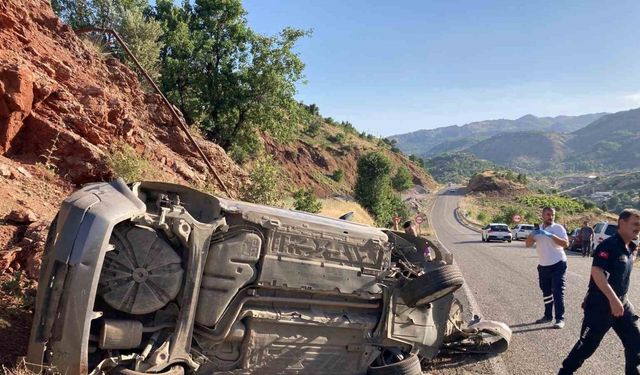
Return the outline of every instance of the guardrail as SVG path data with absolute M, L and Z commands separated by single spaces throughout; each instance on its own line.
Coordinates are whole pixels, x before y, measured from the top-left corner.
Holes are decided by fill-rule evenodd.
M 454 216 L 459 223 L 464 226 L 471 230 L 472 230 L 480 234 L 482 230 L 476 225 L 472 223 L 466 218 L 462 212 L 461 213 L 460 207 L 456 207 L 454 211 Z

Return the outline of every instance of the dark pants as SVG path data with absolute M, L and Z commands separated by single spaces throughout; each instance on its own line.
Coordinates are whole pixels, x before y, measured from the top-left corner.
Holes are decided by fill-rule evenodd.
M 563 320 L 564 318 L 564 296 L 566 277 L 567 264 L 564 260 L 549 266 L 544 266 L 538 265 L 539 283 L 540 288 L 543 294 L 544 310 L 544 316 L 549 319 L 553 318 L 552 312 L 555 305 L 555 315 L 556 321 Z
M 623 316 L 616 318 L 612 316 L 608 302 L 604 301 L 597 303 L 589 303 L 588 300 L 585 304 L 585 313 L 582 325 L 580 338 L 562 364 L 559 374 L 573 374 L 583 363 L 588 358 L 594 353 L 607 331 L 612 328 L 621 340 L 624 348 L 625 358 L 625 374 L 640 374 L 639 370 L 640 362 L 640 331 L 638 323 L 638 318 L 631 304 L 625 301 L 624 304 L 624 312 Z
M 582 255 L 585 256 L 590 256 L 591 246 L 591 242 L 589 241 L 584 241 L 583 239 L 582 244 Z

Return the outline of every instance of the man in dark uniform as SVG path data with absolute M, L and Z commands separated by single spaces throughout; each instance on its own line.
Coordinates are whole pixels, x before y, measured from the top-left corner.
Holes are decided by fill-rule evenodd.
M 621 212 L 618 219 L 618 232 L 604 241 L 595 249 L 590 281 L 588 291 L 583 303 L 584 315 L 580 338 L 562 364 L 559 374 L 573 374 L 596 350 L 605 334 L 612 328 L 622 341 L 625 353 L 625 374 L 640 374 L 640 329 L 638 319 L 633 307 L 626 297 L 629 286 L 630 275 L 636 255 L 636 246 L 632 241 L 640 232 L 640 210 L 626 209 Z

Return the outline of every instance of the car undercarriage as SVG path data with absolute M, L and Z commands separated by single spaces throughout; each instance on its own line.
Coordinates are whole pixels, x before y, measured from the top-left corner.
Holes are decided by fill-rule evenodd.
M 27 360 L 33 370 L 71 374 L 102 373 L 165 373 L 355 374 L 420 373 L 420 360 L 434 358 L 440 350 L 471 352 L 501 352 L 508 348 L 511 332 L 503 323 L 477 320 L 465 325 L 461 319 L 460 306 L 452 294 L 464 282 L 451 254 L 427 239 L 311 214 L 219 198 L 179 185 L 147 181 L 128 185 L 120 181 L 87 185 L 66 199 L 51 227 L 44 255 Z M 420 250 L 429 245 L 435 251 L 435 260 L 428 261 Z

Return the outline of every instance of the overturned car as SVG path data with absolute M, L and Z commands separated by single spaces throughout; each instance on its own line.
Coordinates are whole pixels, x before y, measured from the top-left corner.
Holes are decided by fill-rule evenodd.
M 502 323 L 476 320 L 464 325 L 453 292 L 464 282 L 451 254 L 424 239 L 321 216 L 218 198 L 180 185 L 145 181 L 127 186 L 122 180 L 88 185 L 67 198 L 51 226 L 45 249 L 27 360 L 33 370 L 70 374 L 103 373 L 128 374 L 156 373 L 171 374 L 197 373 L 322 374 L 421 374 L 420 359 L 431 359 L 442 349 L 463 351 L 498 352 L 506 350 L 512 332 Z M 430 244 L 436 259 L 427 263 L 421 250 Z

